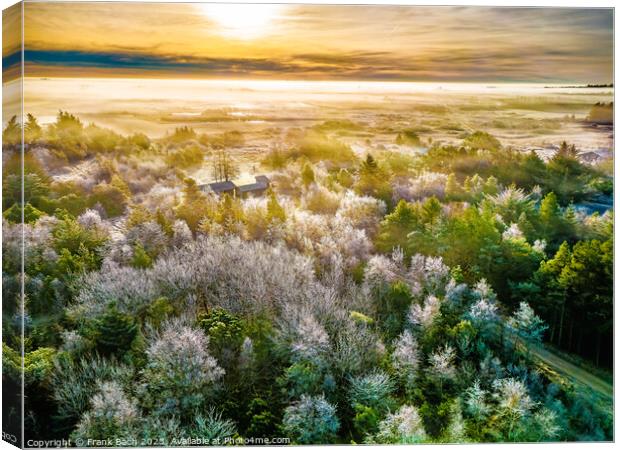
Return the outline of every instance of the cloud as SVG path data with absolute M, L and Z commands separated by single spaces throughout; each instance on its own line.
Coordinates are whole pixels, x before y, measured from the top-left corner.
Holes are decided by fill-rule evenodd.
M 596 57 L 583 57 L 583 64 L 575 66 L 574 55 L 563 51 L 541 52 L 536 49 L 524 49 L 517 59 L 510 51 L 499 49 L 489 49 L 450 51 L 445 49 L 404 59 L 393 52 L 369 52 L 296 54 L 282 58 L 229 58 L 201 57 L 193 55 L 166 55 L 124 51 L 100 52 L 76 50 L 28 50 L 24 51 L 28 75 L 45 76 L 52 67 L 55 73 L 63 69 L 81 69 L 81 73 L 87 73 L 89 69 L 106 72 L 112 76 L 116 70 L 120 73 L 167 74 L 173 77 L 181 77 L 185 75 L 209 78 L 228 76 L 244 77 L 344 79 L 382 79 L 462 81 L 545 81 L 543 82 L 570 80 L 573 75 L 548 70 L 549 65 L 563 66 L 572 64 L 576 74 L 584 65 L 589 66 L 596 64 Z M 19 53 L 14 53 L 2 59 L 5 66 L 10 66 L 19 61 Z M 540 65 L 523 63 L 539 59 Z
M 190 5 L 164 6 L 153 4 L 134 6 L 98 4 L 64 5 L 62 10 L 53 4 L 30 3 L 28 9 L 32 23 L 26 47 L 27 74 L 42 76 L 61 73 L 130 73 L 143 76 L 242 77 L 277 78 L 427 80 L 469 81 L 572 82 L 608 82 L 612 80 L 613 62 L 613 11 L 609 9 L 449 7 L 336 6 L 302 5 L 290 6 L 273 25 L 269 35 L 255 41 L 240 41 L 220 37 L 211 22 Z M 158 26 L 157 20 L 164 16 L 168 19 Z

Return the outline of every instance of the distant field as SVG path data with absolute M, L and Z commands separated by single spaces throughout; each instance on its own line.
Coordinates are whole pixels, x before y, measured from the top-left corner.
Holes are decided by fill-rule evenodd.
M 59 109 L 67 110 L 84 119 L 113 129 L 121 133 L 142 132 L 154 137 L 163 135 L 181 125 L 190 125 L 199 132 L 214 133 L 230 130 L 242 131 L 248 144 L 266 147 L 272 140 L 274 130 L 285 131 L 290 128 L 311 126 L 325 121 L 344 120 L 355 125 L 339 128 L 337 122 L 328 132 L 343 136 L 350 144 L 370 148 L 392 143 L 400 129 L 416 129 L 423 142 L 430 138 L 434 141 L 458 142 L 466 132 L 483 129 L 497 136 L 503 144 L 524 147 L 558 144 L 564 140 L 572 141 L 582 150 L 609 150 L 612 146 L 611 134 L 585 127 L 581 123 L 594 103 L 613 101 L 613 88 L 551 88 L 540 85 L 504 85 L 343 82 L 208 81 L 96 79 L 30 79 L 25 80 L 25 110 L 37 116 L 42 123 L 52 123 Z

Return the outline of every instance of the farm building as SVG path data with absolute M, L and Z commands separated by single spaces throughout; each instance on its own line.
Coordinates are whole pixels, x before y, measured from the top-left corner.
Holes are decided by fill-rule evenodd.
M 204 192 L 212 192 L 218 195 L 228 194 L 236 197 L 245 198 L 252 196 L 261 196 L 266 192 L 270 185 L 270 181 L 268 177 L 264 175 L 255 176 L 255 183 L 252 183 L 238 186 L 231 181 L 223 181 L 200 185 L 200 189 Z

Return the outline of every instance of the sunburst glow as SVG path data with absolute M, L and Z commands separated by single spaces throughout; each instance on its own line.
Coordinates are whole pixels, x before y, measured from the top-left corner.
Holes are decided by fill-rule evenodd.
M 219 33 L 224 35 L 228 38 L 233 38 L 245 40 L 254 39 L 262 36 L 268 33 L 270 28 L 274 21 L 282 13 L 283 5 L 263 4 L 205 4 L 198 6 L 203 14 L 211 21 L 217 24 Z

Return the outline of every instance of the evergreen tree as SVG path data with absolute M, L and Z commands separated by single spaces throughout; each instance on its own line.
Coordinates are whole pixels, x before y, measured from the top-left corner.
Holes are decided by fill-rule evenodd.
M 425 201 L 422 205 L 422 217 L 424 222 L 427 226 L 431 233 L 435 231 L 435 227 L 441 215 L 442 211 L 442 205 L 436 197 L 432 196 Z
M 121 354 L 130 349 L 132 343 L 137 334 L 138 327 L 134 319 L 130 316 L 120 312 L 117 308 L 115 302 L 109 304 L 108 308 L 101 318 L 94 322 L 94 332 L 93 339 L 98 350 L 105 355 Z
M 448 200 L 459 200 L 461 193 L 461 188 L 457 181 L 454 173 L 450 173 L 447 178 L 446 181 L 445 191 L 445 195 Z
M 529 220 L 525 212 L 522 212 L 519 217 L 517 224 L 519 229 L 523 234 L 528 241 L 530 242 L 535 238 L 536 234 L 536 230 L 532 224 Z
M 536 315 L 533 309 L 526 302 L 521 302 L 519 308 L 507 322 L 507 327 L 517 335 L 527 341 L 538 343 L 542 340 L 543 334 L 548 327 L 540 317 Z
M 378 164 L 373 156 L 369 153 L 366 157 L 365 161 L 362 164 L 361 169 L 363 172 L 370 173 L 375 173 L 378 169 Z
M 223 359 L 230 359 L 231 355 L 238 353 L 244 338 L 243 333 L 243 323 L 241 319 L 221 308 L 218 308 L 208 313 L 198 316 L 198 325 L 205 333 L 209 338 L 210 347 L 221 364 Z
M 496 195 L 499 191 L 498 179 L 493 176 L 489 176 L 486 180 L 483 187 L 483 191 L 485 194 L 492 195 Z
M 184 220 L 189 228 L 194 232 L 198 229 L 201 222 L 207 217 L 212 217 L 214 213 L 213 210 L 215 207 L 209 202 L 207 197 L 200 189 L 194 179 L 188 178 L 184 180 L 183 192 L 184 196 L 183 202 L 175 208 L 175 212 L 178 218 Z
M 2 136 L 3 145 L 18 145 L 21 141 L 21 124 L 17 122 L 17 116 L 12 116 L 3 131 Z
M 27 120 L 24 129 L 24 139 L 26 143 L 33 143 L 41 139 L 42 134 L 42 130 L 36 119 L 32 114 L 28 113 L 27 116 Z
M 559 149 L 557 153 L 557 156 L 567 158 L 576 158 L 578 154 L 577 150 L 574 144 L 569 145 L 565 140 L 561 144 Z
M 144 269 L 152 266 L 152 260 L 148 253 L 145 250 L 142 244 L 138 242 L 134 247 L 134 252 L 132 260 L 132 266 L 136 268 L 140 268 Z
M 526 187 L 531 188 L 537 185 L 543 185 L 546 179 L 546 166 L 543 160 L 538 156 L 536 152 L 532 150 L 525 158 L 522 164 L 522 184 Z
M 269 196 L 267 207 L 267 217 L 270 222 L 278 221 L 282 223 L 286 222 L 286 214 L 284 209 L 279 203 L 276 195 L 274 191 L 270 189 Z
M 171 222 L 160 208 L 158 208 L 155 214 L 155 220 L 160 226 L 162 230 L 168 237 L 172 237 L 174 233 L 173 226 Z
M 544 232 L 548 238 L 555 230 L 561 217 L 561 211 L 557 201 L 557 197 L 554 192 L 549 192 L 543 199 L 540 206 L 540 217 Z
M 315 182 L 315 176 L 314 172 L 310 163 L 306 162 L 303 166 L 301 173 L 302 183 L 306 188 L 310 185 Z

